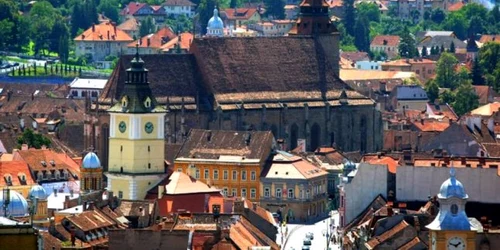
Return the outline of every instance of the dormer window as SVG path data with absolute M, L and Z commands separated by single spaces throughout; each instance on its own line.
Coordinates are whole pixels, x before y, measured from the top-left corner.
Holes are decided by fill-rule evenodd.
M 42 161 L 40 162 L 43 167 L 46 167 L 47 165 L 45 161 Z
M 124 96 L 121 101 L 122 105 L 122 108 L 126 108 L 128 105 L 128 100 L 127 96 Z
M 150 97 L 147 97 L 145 101 L 144 100 L 144 105 L 146 108 L 150 108 L 151 106 L 151 101 Z
M 51 160 L 50 163 L 52 167 L 55 167 L 55 161 L 53 160 Z
M 19 179 L 21 184 L 24 185 L 28 184 L 26 182 L 26 178 L 25 174 L 21 173 L 19 173 L 18 176 Z
M 9 175 L 5 175 L 4 178 L 7 185 L 8 186 L 12 186 L 12 177 Z
M 43 175 L 41 171 L 37 173 L 37 181 L 41 181 L 43 179 Z

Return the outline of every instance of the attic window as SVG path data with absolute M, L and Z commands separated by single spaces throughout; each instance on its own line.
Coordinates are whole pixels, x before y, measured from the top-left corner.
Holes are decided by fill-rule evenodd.
M 277 175 L 278 173 L 276 170 L 275 174 Z
M 12 177 L 9 175 L 5 175 L 4 178 L 7 185 L 8 186 L 12 186 Z
M 284 173 L 287 175 L 288 175 L 288 172 Z
M 124 96 L 121 101 L 122 105 L 122 108 L 126 108 L 128 105 L 128 100 L 127 96 Z
M 150 108 L 151 106 L 151 101 L 150 97 L 147 97 L 145 101 L 144 100 L 144 105 L 146 108 Z
M 42 161 L 40 162 L 43 167 L 46 167 L 47 165 L 45 161 Z
M 53 160 L 50 161 L 51 166 L 55 167 L 55 161 Z

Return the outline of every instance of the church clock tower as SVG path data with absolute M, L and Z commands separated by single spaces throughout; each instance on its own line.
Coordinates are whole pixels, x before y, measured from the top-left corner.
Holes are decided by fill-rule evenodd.
M 439 194 L 437 195 L 440 205 L 439 212 L 435 219 L 427 227 L 430 231 L 430 236 L 429 247 L 433 250 L 439 249 L 454 250 L 475 250 L 476 233 L 477 229 L 470 223 L 465 212 L 465 206 L 468 196 L 465 192 L 463 185 L 455 177 L 456 171 L 453 165 L 450 170 L 450 178 L 441 185 Z
M 108 180 L 108 190 L 113 191 L 119 198 L 136 200 L 145 198 L 146 192 L 164 178 L 166 174 L 164 159 L 164 119 L 166 110 L 157 104 L 148 83 L 148 70 L 144 68 L 144 63 L 139 56 L 138 48 L 136 54 L 131 63 L 131 68 L 127 69 L 126 80 L 122 94 L 118 102 L 108 110 L 110 118 L 109 159 L 107 176 Z

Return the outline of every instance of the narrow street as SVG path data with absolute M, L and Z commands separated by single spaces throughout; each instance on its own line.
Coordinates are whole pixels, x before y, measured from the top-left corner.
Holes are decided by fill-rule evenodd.
M 282 245 L 282 250 L 301 250 L 307 233 L 311 232 L 315 235 L 311 243 L 310 249 L 319 250 L 324 250 L 328 249 L 335 250 L 340 249 L 340 245 L 334 245 L 333 241 L 331 241 L 331 235 L 336 232 L 330 224 L 334 221 L 334 226 L 338 227 L 339 217 L 337 211 L 332 211 L 333 215 L 329 218 L 324 219 L 317 222 L 313 224 L 291 224 L 287 225 L 288 229 L 288 233 L 287 237 L 284 237 L 284 241 Z M 327 231 L 328 233 L 328 239 L 327 241 Z M 281 242 L 281 239 L 277 240 Z

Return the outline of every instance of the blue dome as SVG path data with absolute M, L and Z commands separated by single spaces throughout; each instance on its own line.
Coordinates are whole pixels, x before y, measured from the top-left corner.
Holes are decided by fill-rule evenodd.
M 10 191 L 10 202 L 7 208 L 7 213 L 8 215 L 16 217 L 21 216 L 26 216 L 28 213 L 28 204 L 26 200 L 22 195 L 15 191 L 11 190 Z M 3 206 L 4 202 L 3 192 L 0 192 L 0 208 L 3 210 Z M 2 212 L 1 214 L 3 215 L 3 211 Z
M 452 167 L 450 170 L 450 178 L 448 179 L 441 185 L 439 195 L 438 193 L 438 198 L 445 199 L 449 198 L 454 197 L 462 199 L 467 199 L 468 197 L 462 184 L 462 183 L 455 178 L 456 169 Z
M 218 14 L 218 10 L 216 9 L 214 9 L 213 14 L 214 12 L 212 19 L 211 17 L 208 23 L 207 28 L 208 29 L 214 30 L 217 29 L 223 29 L 223 22 L 221 18 L 220 18 Z
M 45 190 L 42 186 L 39 185 L 35 185 L 30 189 L 28 197 L 31 199 L 35 198 L 36 199 L 47 199 L 48 196 Z
M 96 154 L 92 152 L 89 152 L 84 158 L 82 162 L 83 169 L 84 168 L 89 169 L 93 169 L 100 168 L 101 166 L 100 160 Z

